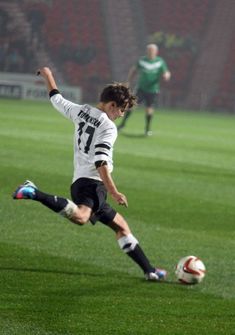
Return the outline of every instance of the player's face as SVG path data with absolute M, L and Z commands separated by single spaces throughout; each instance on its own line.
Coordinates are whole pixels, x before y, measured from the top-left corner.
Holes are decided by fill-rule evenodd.
M 121 117 L 125 114 L 124 113 L 123 109 L 119 107 L 115 107 L 113 111 L 113 116 L 115 121 L 118 117 L 119 118 Z
M 98 106 L 99 110 L 100 109 L 107 113 L 108 117 L 112 120 L 116 120 L 116 119 L 124 116 L 124 114 L 128 109 L 128 103 L 125 104 L 127 105 L 121 106 L 117 106 L 116 102 L 112 101 L 111 102 L 105 103 L 102 104 L 101 102 Z
M 116 120 L 118 118 L 123 117 L 125 112 L 126 112 L 127 108 L 127 106 L 121 107 L 123 106 L 117 106 L 115 102 L 115 106 L 113 108 L 113 119 Z
M 148 49 L 147 47 L 147 57 L 150 59 L 154 59 L 157 55 L 157 49 L 153 47 L 149 47 Z

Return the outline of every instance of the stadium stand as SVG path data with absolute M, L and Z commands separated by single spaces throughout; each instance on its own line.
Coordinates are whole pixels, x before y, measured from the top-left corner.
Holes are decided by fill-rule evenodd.
M 218 89 L 212 102 L 212 108 L 218 110 L 223 110 L 228 111 L 231 113 L 235 113 L 235 74 L 234 70 L 235 50 L 235 30 L 232 42 L 230 48 L 228 57 L 223 70 L 223 75 L 221 76 L 221 80 L 220 80 Z
M 51 68 L 55 68 L 37 35 L 35 34 L 27 17 L 27 12 L 24 8 L 24 2 L 14 1 L 10 2 L 6 1 L 2 1 L 0 4 L 0 9 L 4 10 L 7 14 L 8 20 L 1 45 L 5 53 L 4 64 L 2 64 L 1 71 L 21 73 L 28 73 L 32 74 L 39 65 L 48 63 Z M 57 77 L 60 77 L 59 72 Z
M 102 16 L 101 7 L 98 0 L 88 2 L 84 0 L 76 1 L 70 1 L 57 0 L 51 1 L 49 5 L 45 3 L 35 2 L 27 4 L 27 8 L 28 16 L 32 18 L 32 13 L 40 13 L 40 16 L 34 17 L 34 26 L 36 26 L 36 34 L 40 33 L 40 37 L 50 54 L 56 65 L 62 72 L 66 81 L 73 85 L 81 85 L 85 90 L 93 85 L 93 89 L 98 85 L 110 79 L 110 68 L 108 54 L 105 39 L 105 34 Z M 39 31 L 38 25 L 42 27 Z
M 121 0 L 118 1 L 114 0 L 104 1 L 103 2 L 103 11 L 105 16 L 106 36 L 109 49 L 109 55 L 112 67 L 112 78 L 116 81 L 125 81 L 127 78 L 127 74 L 130 68 L 137 60 L 143 51 L 146 43 L 145 24 L 142 15 L 142 8 L 140 0 L 131 1 Z
M 90 2 L 83 0 L 75 1 L 71 0 L 65 1 L 61 0 L 41 1 L 35 1 L 24 0 L 8 2 L 3 0 L 0 4 L 0 26 L 2 27 L 0 35 L 1 46 L 0 51 L 0 71 L 33 73 L 36 67 L 46 64 L 53 68 L 56 72 L 61 81 L 66 82 L 71 85 L 78 85 L 84 88 L 84 92 L 88 91 L 87 99 L 92 98 L 96 100 L 99 86 L 106 82 L 111 80 L 111 73 L 102 9 L 98 0 Z
M 0 39 L 1 43 L 0 52 L 0 71 L 13 72 L 17 72 L 22 73 L 27 72 L 28 68 L 34 66 L 34 58 L 32 55 L 32 48 L 28 45 L 27 40 L 25 37 L 24 31 L 26 27 L 19 28 L 19 16 L 14 21 L 13 18 L 14 14 L 18 7 L 16 3 L 0 2 Z
M 212 0 L 196 1 L 191 1 L 183 0 L 179 1 L 165 0 L 158 0 L 157 2 L 154 0 L 150 0 L 146 1 L 142 0 L 143 11 L 144 11 L 149 33 L 162 30 L 166 32 L 179 33 L 177 34 L 186 35 L 191 34 L 200 36 L 203 32 L 205 28 L 208 11 L 212 8 L 213 2 Z
M 200 52 L 195 62 L 194 68 L 192 72 L 192 79 L 189 87 L 190 93 L 186 101 L 186 107 L 205 110 L 206 109 L 214 109 L 213 102 L 215 95 L 220 99 L 222 92 L 219 88 L 220 82 L 223 78 L 224 69 L 229 58 L 230 48 L 235 30 L 235 23 L 234 19 L 235 13 L 235 1 L 227 1 L 225 7 L 223 2 L 217 1 L 213 9 L 211 18 L 209 20 L 207 29 L 203 37 L 201 44 Z

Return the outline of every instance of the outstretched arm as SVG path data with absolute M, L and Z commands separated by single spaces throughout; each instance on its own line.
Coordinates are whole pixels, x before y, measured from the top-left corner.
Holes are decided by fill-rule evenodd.
M 50 69 L 51 68 L 46 67 L 42 67 L 44 68 L 38 69 L 37 74 L 37 75 L 41 75 L 44 79 L 49 93 L 54 89 L 58 89 L 53 75 Z
M 107 165 L 102 165 L 97 168 L 97 169 L 104 184 L 108 192 L 111 196 L 119 205 L 123 205 L 126 207 L 128 207 L 128 203 L 125 195 L 121 193 L 117 190 L 116 186 L 112 178 L 110 173 L 109 173 Z

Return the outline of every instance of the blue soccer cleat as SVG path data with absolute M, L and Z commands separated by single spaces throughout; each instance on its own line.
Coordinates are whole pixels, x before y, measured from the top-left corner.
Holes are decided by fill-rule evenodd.
M 145 274 L 146 280 L 151 281 L 164 281 L 166 279 L 167 275 L 167 271 L 163 269 L 156 268 L 154 272 L 147 273 Z
M 35 199 L 36 193 L 35 191 L 37 188 L 35 184 L 28 180 L 26 180 L 23 185 L 20 185 L 13 194 L 13 199 Z

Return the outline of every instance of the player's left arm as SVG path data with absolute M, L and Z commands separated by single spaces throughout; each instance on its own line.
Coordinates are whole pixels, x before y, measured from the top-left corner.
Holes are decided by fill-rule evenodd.
M 163 59 L 162 68 L 162 72 L 163 70 L 162 76 L 165 81 L 169 81 L 171 78 L 171 72 L 169 70 L 167 65 L 165 61 Z
M 171 78 L 171 72 L 168 70 L 163 73 L 163 78 L 165 81 L 169 81 Z
M 128 206 L 127 199 L 125 195 L 119 192 L 112 178 L 111 173 L 109 168 L 110 160 L 112 160 L 112 156 L 113 146 L 117 137 L 117 130 L 115 124 L 107 126 L 106 125 L 98 131 L 97 137 L 95 141 L 95 158 L 94 163 L 99 174 L 101 179 L 103 182 L 107 191 L 116 202 L 121 205 Z
M 128 204 L 127 199 L 125 195 L 119 192 L 116 186 L 108 169 L 108 167 L 105 161 L 99 161 L 95 164 L 97 165 L 97 169 L 102 180 L 108 192 L 114 200 L 115 201 L 120 205 L 125 205 L 123 206 L 128 207 Z

